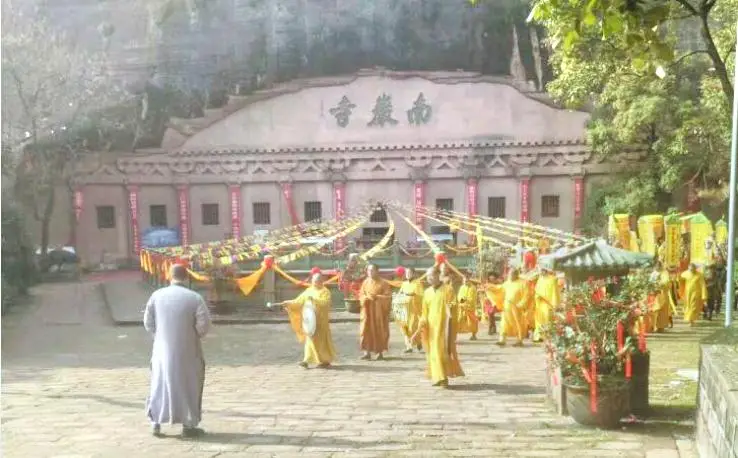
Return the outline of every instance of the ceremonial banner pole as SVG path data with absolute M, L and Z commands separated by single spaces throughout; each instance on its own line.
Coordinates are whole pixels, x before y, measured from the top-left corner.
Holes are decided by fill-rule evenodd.
M 584 178 L 581 176 L 575 176 L 574 181 L 574 231 L 577 235 L 581 234 L 581 222 L 584 204 Z
M 734 75 L 734 95 L 732 115 L 731 163 L 730 168 L 729 201 L 727 269 L 726 290 L 725 327 L 731 326 L 733 306 L 735 302 L 735 285 L 734 287 L 736 236 L 736 195 L 738 191 L 738 90 L 738 53 L 734 57 L 735 64 Z M 738 47 L 738 34 L 735 40 Z

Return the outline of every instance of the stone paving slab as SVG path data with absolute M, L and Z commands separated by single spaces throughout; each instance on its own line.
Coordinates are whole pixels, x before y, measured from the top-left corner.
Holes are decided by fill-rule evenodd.
M 556 415 L 546 401 L 543 377 L 544 357 L 541 347 L 497 348 L 487 335 L 472 343 L 463 335 L 458 345 L 466 377 L 453 380 L 449 390 L 433 388 L 424 376 L 424 356 L 417 353 L 403 355 L 401 337 L 393 326 L 390 357 L 387 361 L 359 361 L 357 324 L 345 323 L 331 326 L 339 356 L 334 370 L 302 369 L 297 366 L 303 351 L 286 324 L 216 326 L 203 343 L 207 362 L 203 424 L 208 434 L 200 440 L 182 440 L 178 428 L 165 427 L 166 439 L 152 438 L 144 413 L 144 400 L 148 391 L 151 338 L 142 328 L 106 326 L 89 320 L 75 326 L 48 325 L 38 319 L 40 308 L 29 311 L 28 316 L 3 319 L 2 414 L 2 456 L 7 457 L 275 457 L 410 457 L 485 456 L 504 457 L 678 457 L 673 426 L 655 423 L 630 425 L 614 431 L 600 431 L 575 425 L 569 418 Z

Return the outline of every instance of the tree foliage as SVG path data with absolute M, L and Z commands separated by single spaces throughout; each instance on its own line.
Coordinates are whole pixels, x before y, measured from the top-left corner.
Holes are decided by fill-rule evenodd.
M 645 162 L 635 170 L 629 170 L 598 194 L 602 212 L 627 212 L 638 214 L 667 210 L 671 193 L 687 182 L 697 189 L 708 190 L 724 187 L 728 176 L 730 137 L 730 110 L 733 94 L 731 75 L 734 71 L 735 28 L 738 17 L 738 0 L 664 0 L 644 2 L 636 0 L 536 0 L 530 17 L 545 26 L 553 52 L 552 61 L 556 78 L 547 87 L 554 97 L 569 107 L 590 109 L 592 116 L 586 135 L 596 153 L 608 157 L 627 151 L 641 151 Z
M 68 36 L 53 27 L 49 18 L 37 11 L 20 8 L 8 0 L 4 0 L 2 20 L 2 74 L 3 110 L 2 129 L 3 143 L 10 146 L 3 149 L 3 161 L 12 161 L 16 196 L 41 224 L 41 245 L 44 252 L 48 244 L 49 225 L 54 209 L 56 188 L 60 185 L 69 184 L 76 166 L 99 151 L 108 148 L 114 132 L 129 130 L 134 121 L 135 105 L 129 95 L 110 75 L 106 55 L 102 52 L 93 52 L 86 50 Z

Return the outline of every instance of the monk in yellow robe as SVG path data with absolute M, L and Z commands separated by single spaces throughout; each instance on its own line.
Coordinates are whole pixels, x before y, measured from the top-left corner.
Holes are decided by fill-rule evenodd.
M 422 307 L 421 329 L 425 330 L 426 342 L 427 374 L 435 386 L 448 387 L 448 378 L 464 376 L 459 360 L 456 345 L 457 313 L 453 289 L 449 285 L 442 282 L 438 271 L 432 268 L 428 270 L 427 278 L 430 285 L 424 292 Z
M 422 313 L 422 304 L 424 292 L 424 287 L 423 280 L 416 278 L 414 269 L 408 268 L 405 272 L 405 279 L 400 288 L 400 293 L 408 297 L 406 316 L 407 320 L 399 324 L 404 337 L 406 346 L 405 353 L 411 353 L 415 346 L 418 350 L 422 350 L 422 344 L 419 338 L 413 338 L 417 331 Z
M 316 273 L 311 279 L 311 285 L 295 299 L 285 303 L 291 324 L 300 342 L 304 342 L 304 359 L 298 364 L 306 369 L 311 364 L 315 364 L 320 368 L 328 368 L 335 359 L 336 353 L 332 339 L 330 327 L 331 294 L 328 288 L 324 286 L 321 273 Z M 311 302 L 314 308 L 316 317 L 316 327 L 313 336 L 308 336 L 303 332 L 302 323 L 302 311 L 307 302 Z
M 689 322 L 690 326 L 694 326 L 696 321 L 702 312 L 707 298 L 707 289 L 705 280 L 703 274 L 698 271 L 695 264 L 691 263 L 687 271 L 682 273 L 681 278 L 684 282 L 684 317 L 685 321 Z
M 660 288 L 652 304 L 651 315 L 651 331 L 660 333 L 664 332 L 665 328 L 670 325 L 671 308 L 673 308 L 671 291 L 673 284 L 670 273 L 666 270 L 661 268 L 657 265 L 654 269 L 651 279 L 653 283 Z
M 376 265 L 371 264 L 367 268 L 367 277 L 360 286 L 359 299 L 361 308 L 360 317 L 360 348 L 364 352 L 362 359 L 371 360 L 371 353 L 378 353 L 377 360 L 384 360 L 383 353 L 388 350 L 390 332 L 389 327 L 389 317 L 391 305 L 392 293 L 390 284 L 379 276 L 379 271 Z
M 490 289 L 504 292 L 503 307 L 503 311 L 499 335 L 498 345 L 502 346 L 506 345 L 506 337 L 515 337 L 516 339 L 514 346 L 523 347 L 523 339 L 527 336 L 526 307 L 528 303 L 529 287 L 526 281 L 521 279 L 517 269 L 512 269 L 509 274 L 507 281 L 501 285 L 489 285 Z
M 542 334 L 543 328 L 549 324 L 553 315 L 555 309 L 559 306 L 561 299 L 561 290 L 559 284 L 559 280 L 553 272 L 547 269 L 542 269 L 535 286 L 535 313 L 534 317 L 535 323 L 535 329 L 533 337 L 533 342 L 538 342 L 542 341 Z
M 477 288 L 470 281 L 467 275 L 462 276 L 462 284 L 457 294 L 458 314 L 458 334 L 472 333 L 470 340 L 477 340 L 477 334 L 479 326 L 479 319 L 477 315 L 478 302 Z
M 495 318 L 497 312 L 502 312 L 504 309 L 504 292 L 500 287 L 503 282 L 502 281 L 501 277 L 491 277 L 485 287 L 485 294 L 487 301 L 485 305 L 485 311 L 488 321 L 488 335 L 492 335 L 497 332 Z

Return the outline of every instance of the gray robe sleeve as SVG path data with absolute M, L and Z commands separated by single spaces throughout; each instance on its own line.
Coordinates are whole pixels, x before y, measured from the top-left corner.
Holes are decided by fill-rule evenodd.
M 197 307 L 195 321 L 195 328 L 197 333 L 200 338 L 204 337 L 208 332 L 211 325 L 211 319 L 210 315 L 209 310 L 203 298 L 199 296 L 199 301 Z
M 151 334 L 155 334 L 156 326 L 155 321 L 154 300 L 154 296 L 152 295 L 147 302 L 144 314 L 143 324 L 145 329 Z

